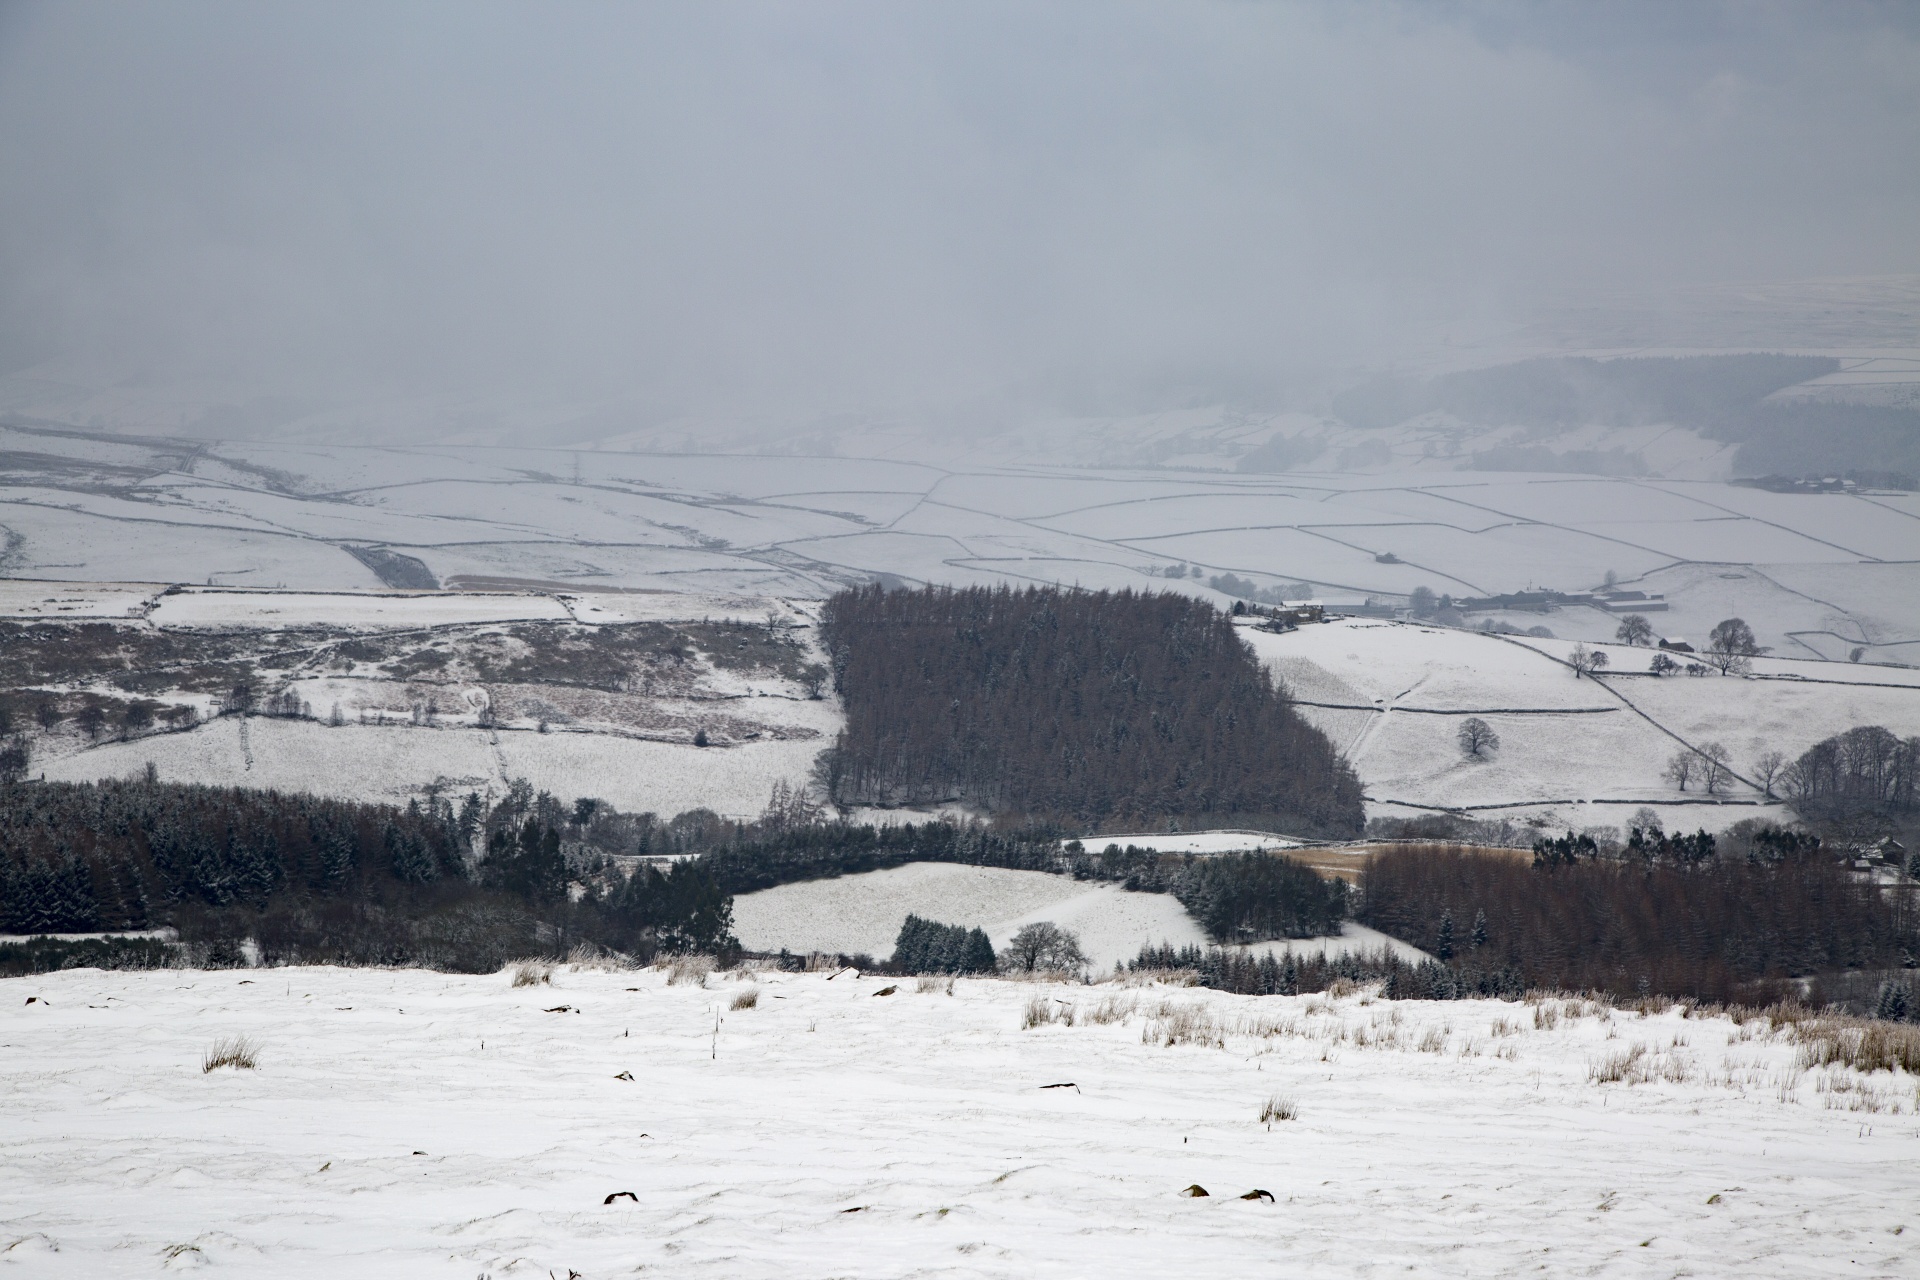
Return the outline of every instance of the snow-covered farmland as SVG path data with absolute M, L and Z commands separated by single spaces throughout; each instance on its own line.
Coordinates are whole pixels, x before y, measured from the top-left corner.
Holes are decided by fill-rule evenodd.
M 707 748 L 605 734 L 367 725 L 330 726 L 318 721 L 222 717 L 195 729 L 106 744 L 47 763 L 43 772 L 50 781 L 81 781 L 138 776 L 152 763 L 161 780 L 306 792 L 364 801 L 403 802 L 433 784 L 457 793 L 472 789 L 499 795 L 509 780 L 522 778 L 563 798 L 595 796 L 630 812 L 651 811 L 668 815 L 703 806 L 728 817 L 751 818 L 762 812 L 776 783 L 803 788 L 823 743 L 816 739 L 773 739 Z
M 1251 831 L 1212 830 L 1183 833 L 1108 834 L 1088 838 L 1084 843 L 1091 849 L 1103 849 L 1112 843 L 1170 853 L 1214 854 L 1293 847 L 1297 842 L 1270 833 Z
M 736 933 L 747 949 L 769 952 L 866 954 L 883 960 L 891 956 L 898 933 L 908 914 L 984 930 L 999 950 L 1026 924 L 1048 921 L 1074 933 L 1095 974 L 1136 958 L 1143 946 L 1210 946 L 1203 929 L 1171 894 L 1128 892 L 1119 885 L 1082 882 L 1063 875 L 936 863 L 914 863 L 898 868 L 791 884 L 735 898 Z M 1243 944 L 1233 949 L 1251 953 L 1326 957 L 1386 951 L 1415 964 L 1428 957 L 1417 948 L 1349 920 L 1338 935 Z
M 545 987 L 426 972 L 318 969 L 120 973 L 79 970 L 6 982 L 0 1016 L 0 1259 L 23 1275 L 132 1275 L 204 1266 L 272 1276 L 757 1276 L 1518 1275 L 1898 1276 L 1920 1272 L 1920 1125 L 1912 1076 L 1799 1066 L 1797 1046 L 1765 1023 L 1600 1009 L 1578 1001 L 1395 1003 L 1360 996 L 1248 998 L 1190 989 L 1059 986 L 965 979 L 924 992 L 895 978 L 766 973 L 669 986 L 666 973 L 562 970 Z M 254 1069 L 201 1069 L 210 1046 L 239 1035 L 259 1046 Z M 1028 1003 L 1074 1018 L 1023 1030 Z M 1261 1121 L 1273 1102 L 1293 1118 Z
M 520 593 L 308 593 L 186 589 L 163 596 L 150 614 L 154 625 L 169 628 L 269 628 L 392 629 L 507 621 L 568 620 L 571 614 L 559 600 L 547 595 Z
M 1574 448 L 1639 450 L 1665 478 L 1463 470 L 1478 445 L 1451 426 L 1438 438 L 1418 423 L 1370 435 L 1323 423 L 1196 410 L 1109 422 L 1036 423 L 989 439 L 877 427 L 805 442 L 844 456 L 685 455 L 689 438 L 627 433 L 575 449 L 440 447 L 429 449 L 103 439 L 56 429 L 0 424 L 0 445 L 16 450 L 0 496 L 0 572 L 32 578 L 135 579 L 324 591 L 378 588 L 379 575 L 347 550 L 373 548 L 415 559 L 444 586 L 538 585 L 581 592 L 664 589 L 727 596 L 820 597 L 875 574 L 948 584 L 1054 583 L 1185 591 L 1226 603 L 1210 579 L 1230 572 L 1269 587 L 1299 582 L 1331 602 L 1404 595 L 1421 586 L 1468 597 L 1538 587 L 1583 592 L 1611 574 L 1664 598 L 1663 631 L 1700 635 L 1724 616 L 1744 616 L 1775 651 L 1846 660 L 1857 647 L 1877 659 L 1910 660 L 1920 645 L 1920 512 L 1911 498 L 1884 494 L 1782 495 L 1723 483 L 1726 449 L 1668 428 L 1565 433 Z M 1322 452 L 1282 475 L 1231 470 L 1259 441 L 1278 434 L 1315 439 Z M 1543 622 L 1565 638 L 1610 639 L 1618 619 L 1599 608 L 1558 608 Z M 707 438 L 702 449 L 762 447 Z
M 0 617 L 27 619 L 87 620 L 136 618 L 142 616 L 161 589 L 157 585 L 132 583 L 66 583 L 20 579 L 0 579 Z
M 744 946 L 757 951 L 826 952 L 888 957 L 907 914 L 984 929 L 998 950 L 1025 924 L 1046 920 L 1074 932 L 1092 965 L 1104 973 L 1118 961 L 1134 959 L 1144 945 L 1207 945 L 1205 934 L 1171 894 L 1128 892 L 1116 885 L 1091 883 L 1039 872 L 933 863 L 914 863 L 899 868 L 790 884 L 735 898 L 735 930 Z
M 1577 679 L 1567 661 L 1573 642 L 1489 635 L 1407 623 L 1344 620 L 1278 634 L 1242 629 L 1264 663 L 1300 699 L 1302 712 L 1348 753 L 1366 787 L 1370 813 L 1399 816 L 1430 809 L 1467 809 L 1492 817 L 1543 818 L 1559 826 L 1620 825 L 1641 805 L 1657 805 L 1667 826 L 1722 828 L 1744 818 L 1783 813 L 1753 782 L 1755 760 L 1774 749 L 1791 759 L 1818 740 L 1860 724 L 1879 723 L 1904 736 L 1920 733 L 1920 673 L 1893 668 L 1760 659 L 1751 678 L 1627 675 L 1646 671 L 1648 649 L 1603 645 L 1614 675 Z M 1673 753 L 1714 743 L 1727 747 L 1737 779 L 1717 797 L 1678 791 L 1662 774 Z M 1469 713 L 1487 721 L 1501 738 L 1499 750 L 1482 759 L 1467 758 L 1455 741 L 1459 725 Z

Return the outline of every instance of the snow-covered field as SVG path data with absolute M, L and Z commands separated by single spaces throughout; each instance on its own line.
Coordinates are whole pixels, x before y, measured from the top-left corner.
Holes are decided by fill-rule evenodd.
M 1797 1048 L 1759 1023 L 1601 1010 L 1576 1001 L 1395 1003 L 1362 996 L 1244 998 L 1191 989 L 1057 986 L 965 979 L 921 993 L 911 979 L 769 973 L 669 987 L 664 972 L 556 972 L 551 986 L 510 989 L 507 977 L 325 968 L 131 973 L 74 970 L 0 985 L 0 1270 L 24 1276 L 125 1277 L 185 1270 L 294 1277 L 798 1276 L 1539 1275 L 1909 1276 L 1920 1272 L 1920 1133 L 1913 1077 L 1796 1066 Z M 214 1041 L 244 1034 L 259 1045 L 256 1070 L 200 1069 Z M 1075 1020 L 1021 1029 L 1029 1000 Z M 1272 1099 L 1293 1103 L 1295 1119 L 1260 1122 Z M 1596 1082 L 1638 1049 L 1625 1081 Z
M 89 583 L 68 583 L 22 579 L 0 579 L 0 617 L 27 619 L 80 620 L 123 619 L 142 616 L 162 588 L 153 584 Z
M 1902 736 L 1920 734 L 1920 670 L 1760 658 L 1751 677 L 1604 675 L 1600 680 L 1576 678 L 1567 662 L 1573 641 L 1494 636 L 1400 622 L 1346 619 L 1279 634 L 1241 629 L 1261 659 L 1353 762 L 1367 790 L 1369 814 L 1402 816 L 1428 809 L 1459 808 L 1517 820 L 1540 816 L 1559 826 L 1621 825 L 1641 805 L 1657 805 L 1668 828 L 1723 828 L 1746 817 L 1780 817 L 1784 810 L 1753 783 L 1757 758 L 1775 749 L 1791 760 L 1822 738 L 1861 724 L 1883 724 Z M 1675 751 L 1717 742 L 1727 748 L 1738 780 L 1717 798 L 1677 790 L 1662 774 Z M 1492 724 L 1502 743 L 1489 759 L 1468 759 L 1457 745 L 1458 727 L 1469 713 Z M 1649 649 L 1603 644 L 1613 672 L 1645 672 Z
M 1025 924 L 1048 920 L 1074 933 L 1095 970 L 1106 972 L 1117 962 L 1135 958 L 1144 945 L 1207 945 L 1205 934 L 1171 894 L 1130 893 L 1116 885 L 1085 882 L 1047 873 L 935 863 L 914 863 L 898 868 L 791 884 L 737 897 L 734 903 L 736 935 L 751 950 L 867 954 L 883 960 L 891 955 L 898 932 L 908 914 L 984 930 L 998 950 Z
M 1083 843 L 1090 849 L 1099 850 L 1112 844 L 1135 847 L 1170 853 L 1214 854 L 1293 847 L 1298 843 L 1269 833 L 1250 831 L 1212 830 L 1203 832 L 1173 833 L 1111 834 L 1087 838 Z
M 168 628 L 271 628 L 324 627 L 336 629 L 391 629 L 528 620 L 568 621 L 571 615 L 562 603 L 549 596 L 524 593 L 465 594 L 445 592 L 395 593 L 346 592 L 321 593 L 202 590 L 182 590 L 163 597 L 150 614 L 153 624 Z
M 433 783 L 456 794 L 472 789 L 498 795 L 509 780 L 521 778 L 564 799 L 595 796 L 625 811 L 673 814 L 705 806 L 727 817 L 750 818 L 760 815 L 776 782 L 803 788 L 823 743 L 817 739 L 765 740 L 709 748 L 596 733 L 502 731 L 348 724 L 337 728 L 316 721 L 223 717 L 190 731 L 110 743 L 47 763 L 42 771 L 49 781 L 82 781 L 139 776 L 151 762 L 162 781 L 300 791 L 371 802 L 403 802 Z

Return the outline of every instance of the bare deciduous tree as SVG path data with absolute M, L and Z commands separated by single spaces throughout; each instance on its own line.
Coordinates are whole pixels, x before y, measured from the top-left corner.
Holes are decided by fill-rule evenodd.
M 1679 790 L 1686 791 L 1690 782 L 1698 773 L 1701 762 L 1698 756 L 1691 751 L 1680 751 L 1671 756 L 1664 771 L 1664 776 L 1676 785 Z
M 1700 767 L 1704 786 L 1708 794 L 1717 794 L 1728 782 L 1732 775 L 1728 763 L 1731 754 L 1721 743 L 1708 742 L 1699 747 Z
M 1608 657 L 1604 651 L 1591 649 L 1583 643 L 1576 645 L 1569 659 L 1577 678 L 1582 675 L 1592 675 L 1608 665 Z
M 1631 646 L 1643 646 L 1651 643 L 1653 636 L 1652 628 L 1647 618 L 1638 614 L 1631 614 L 1624 617 L 1616 633 L 1616 639 Z
M 1469 717 L 1461 725 L 1457 734 L 1460 747 L 1469 756 L 1475 758 L 1485 758 L 1498 750 L 1500 742 L 1498 735 L 1488 723 L 1479 717 Z
M 1742 619 L 1736 617 L 1723 620 L 1712 629 L 1704 660 L 1724 675 L 1747 671 L 1751 658 L 1766 651 L 1757 644 L 1750 626 Z
M 1774 798 L 1773 787 L 1786 765 L 1786 759 L 1781 752 L 1775 750 L 1764 753 L 1756 760 L 1753 767 L 1755 774 L 1761 781 L 1765 796 L 1769 799 Z
M 1659 652 L 1653 658 L 1649 667 L 1649 672 L 1657 677 L 1662 677 L 1679 669 L 1680 664 L 1665 652 Z
M 1075 935 L 1051 922 L 1043 921 L 1023 926 L 1010 940 L 1002 955 L 1006 967 L 1017 972 L 1072 972 L 1084 966 L 1087 962 Z

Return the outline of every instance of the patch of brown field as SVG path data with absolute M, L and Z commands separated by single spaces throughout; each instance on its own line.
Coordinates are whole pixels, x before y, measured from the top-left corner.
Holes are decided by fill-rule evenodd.
M 1283 856 L 1311 868 L 1321 875 L 1357 884 L 1371 854 L 1388 850 L 1407 850 L 1425 854 L 1472 853 L 1506 857 L 1531 862 L 1531 850 L 1524 849 L 1447 843 L 1443 842 L 1419 843 L 1400 842 L 1386 843 L 1367 843 L 1281 850 Z

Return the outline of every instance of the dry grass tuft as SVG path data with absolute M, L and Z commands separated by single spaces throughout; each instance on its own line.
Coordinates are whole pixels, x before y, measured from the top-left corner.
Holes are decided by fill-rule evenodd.
M 634 969 L 637 965 L 629 956 L 589 942 L 581 942 L 569 951 L 565 963 L 574 971 L 595 971 L 620 972 Z
M 1418 1051 L 1428 1053 L 1443 1053 L 1447 1044 L 1446 1032 L 1437 1027 L 1429 1027 L 1424 1033 L 1416 1045 Z
M 1123 997 L 1110 995 L 1100 1000 L 1085 1016 L 1083 1020 L 1090 1024 L 1104 1025 L 1126 1021 L 1138 1008 L 1138 998 L 1130 995 Z
M 1633 1086 L 1660 1080 L 1675 1084 L 1685 1083 L 1692 1075 L 1691 1067 L 1684 1057 L 1672 1051 L 1655 1052 L 1646 1044 L 1636 1044 L 1628 1050 L 1612 1054 L 1589 1067 L 1589 1080 L 1595 1083 L 1623 1083 Z
M 1790 1024 L 1790 1038 L 1801 1046 L 1795 1064 L 1802 1069 L 1837 1065 L 1868 1073 L 1884 1070 L 1920 1074 L 1920 1026 L 1832 1015 L 1798 1019 Z
M 669 986 L 687 984 L 705 988 L 707 977 L 715 970 L 715 961 L 711 956 L 695 955 L 676 958 L 667 964 Z
M 1187 1044 L 1209 1047 L 1224 1047 L 1223 1031 L 1209 1010 L 1199 1005 L 1172 1005 L 1164 1002 L 1150 1017 L 1143 1029 L 1142 1042 L 1166 1047 Z
M 1146 987 L 1157 986 L 1194 987 L 1199 985 L 1199 972 L 1193 969 L 1143 969 L 1126 971 L 1116 974 L 1114 981 L 1122 987 Z
M 242 1035 L 215 1041 L 203 1055 L 202 1064 L 203 1075 L 223 1067 L 250 1070 L 256 1069 L 259 1046 L 248 1037 Z
M 943 993 L 949 996 L 953 995 L 955 980 L 952 976 L 932 973 L 917 974 L 915 990 L 920 994 L 938 994 Z
M 1293 1098 L 1276 1095 L 1265 1101 L 1260 1114 L 1260 1123 L 1269 1124 L 1276 1121 L 1292 1121 L 1298 1117 L 1298 1105 Z
M 528 959 L 517 962 L 510 966 L 511 977 L 511 986 L 517 988 L 550 984 L 554 967 L 551 962 L 540 959 Z
M 757 1007 L 760 994 L 759 987 L 749 987 L 738 992 L 732 999 L 729 1006 L 733 1010 L 751 1009 Z
M 1023 1015 L 1022 1028 L 1029 1029 L 1055 1023 L 1070 1027 L 1074 1025 L 1075 1017 L 1074 1007 L 1068 1003 L 1048 996 L 1035 995 L 1027 1002 Z
M 1637 1044 L 1628 1050 L 1608 1055 L 1597 1064 L 1590 1066 L 1589 1080 L 1596 1083 L 1637 1082 L 1636 1077 L 1640 1076 L 1641 1066 L 1646 1056 L 1646 1045 Z

